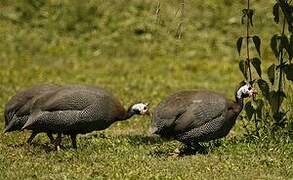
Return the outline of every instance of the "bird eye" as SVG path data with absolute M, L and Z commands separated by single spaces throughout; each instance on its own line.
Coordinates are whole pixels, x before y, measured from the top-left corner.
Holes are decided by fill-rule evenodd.
M 248 87 L 248 90 L 251 90 L 252 88 L 253 87 Z
M 148 108 L 146 106 L 142 109 L 146 110 Z

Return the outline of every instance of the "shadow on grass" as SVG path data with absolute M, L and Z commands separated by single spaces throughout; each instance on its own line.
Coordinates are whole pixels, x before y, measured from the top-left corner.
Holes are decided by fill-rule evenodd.
M 92 134 L 83 135 L 77 138 L 87 140 L 95 138 L 108 139 L 113 139 L 114 142 L 116 138 L 117 139 L 122 139 L 128 142 L 131 146 L 135 146 L 143 144 L 145 145 L 160 144 L 161 144 L 165 141 L 161 139 L 161 138 L 153 136 L 149 136 L 140 134 L 134 135 L 120 135 L 116 136 L 106 135 L 103 133 L 90 133 Z M 18 148 L 23 147 L 43 149 L 48 153 L 54 151 L 56 151 L 55 147 L 49 142 L 41 143 L 43 142 L 38 141 L 34 141 L 30 144 L 25 143 L 17 144 L 7 144 L 8 147 L 14 148 Z M 67 137 L 63 137 L 61 147 L 60 145 L 61 150 L 68 150 L 73 149 L 71 145 L 71 142 L 67 142 L 69 141 L 64 139 Z
M 30 144 L 26 143 L 26 142 L 18 144 L 7 144 L 7 147 L 12 148 L 20 148 L 35 149 L 35 148 L 42 149 L 47 153 L 54 151 L 55 151 L 55 149 L 53 145 L 47 142 L 48 143 L 42 143 L 38 141 L 35 141 Z
M 48 143 L 35 142 L 30 143 L 32 144 L 28 144 L 34 148 L 42 149 L 47 153 L 49 153 L 53 151 L 56 151 L 55 147 L 51 144 L 47 142 Z
M 193 149 L 185 150 L 180 150 L 180 152 L 174 152 L 177 150 L 169 150 L 161 149 L 157 149 L 149 153 L 150 156 L 157 157 L 181 157 L 195 155 L 199 154 L 203 155 L 207 155 L 210 152 L 208 148 L 204 147 L 200 148 L 202 149 L 196 149 L 198 150 Z
M 165 140 L 157 136 L 146 135 L 142 134 L 134 134 L 132 135 L 128 134 L 124 134 L 112 136 L 107 134 L 106 136 L 104 133 L 92 133 L 90 134 L 89 134 L 81 136 L 81 138 L 86 139 L 100 138 L 105 139 L 114 139 L 112 140 L 118 139 L 122 139 L 126 141 L 131 145 L 137 145 L 144 144 L 146 145 L 163 143 L 164 141 Z
M 120 135 L 117 137 L 121 138 L 126 139 L 129 144 L 134 145 L 142 145 L 140 144 L 148 145 L 157 144 L 161 144 L 165 141 L 163 139 L 157 136 L 152 136 L 140 134 L 136 134 L 134 135 Z
M 81 136 L 79 137 L 83 139 L 88 139 L 99 138 L 104 139 L 111 138 L 111 136 L 104 134 L 106 133 L 100 132 L 101 133 L 91 132 L 93 133 L 89 133 Z
M 175 149 L 174 145 L 168 146 L 168 140 L 172 145 L 171 141 L 157 136 L 138 134 L 130 135 L 132 134 L 123 134 L 116 136 L 106 135 L 103 133 L 91 133 L 89 134 L 80 136 L 79 138 L 86 140 L 97 138 L 105 139 L 109 139 L 110 141 L 119 139 L 126 142 L 131 146 L 145 145 L 149 145 L 151 149 L 148 155 L 155 157 L 167 157 L 172 156 Z M 209 153 L 214 151 L 217 147 L 221 146 L 221 141 L 216 141 L 212 142 L 206 143 L 196 148 L 184 148 L 184 147 L 180 149 L 180 153 L 178 153 L 178 156 L 187 156 L 199 154 L 205 155 Z M 47 153 L 51 152 L 56 151 L 54 145 L 49 142 L 34 141 L 30 144 L 25 143 L 17 144 L 9 144 L 6 146 L 13 148 L 17 148 L 21 147 L 28 148 L 33 150 L 34 148 L 39 149 L 43 149 Z M 67 151 L 68 150 L 73 150 L 71 143 L 65 135 L 62 139 L 61 150 Z M 79 144 L 78 149 L 82 149 L 82 144 Z M 89 144 L 86 145 L 89 146 Z
M 149 155 L 156 157 L 177 157 L 190 156 L 199 154 L 202 155 L 206 155 L 213 152 L 215 150 L 219 147 L 221 146 L 221 141 L 214 141 L 206 143 L 196 146 L 188 147 L 182 144 L 181 148 L 173 149 L 169 149 L 171 148 L 166 149 L 165 147 L 157 147 L 156 149 L 149 153 Z

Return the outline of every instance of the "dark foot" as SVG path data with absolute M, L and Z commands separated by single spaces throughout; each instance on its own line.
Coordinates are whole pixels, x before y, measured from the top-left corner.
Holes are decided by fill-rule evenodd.
M 52 144 L 54 144 L 55 148 L 55 150 L 59 151 L 60 150 L 60 146 L 62 139 L 61 133 L 60 135 L 59 133 L 55 140 L 53 140 Z
M 47 133 L 48 138 L 49 138 L 51 143 L 53 144 L 54 142 L 54 138 L 52 134 L 53 133 Z
M 184 144 L 184 146 L 180 148 L 175 149 L 174 153 L 172 154 L 175 154 L 176 152 L 177 156 L 189 155 L 192 155 L 198 153 L 203 154 L 207 154 L 207 152 L 206 148 L 197 143 L 192 144 L 190 143 L 186 143 L 188 144 Z
M 78 135 L 74 134 L 71 134 L 70 136 L 72 141 L 72 145 L 74 149 L 77 149 L 76 136 Z
M 181 148 L 177 148 L 171 153 L 169 153 L 169 156 L 174 157 L 178 157 L 179 156 L 181 152 L 180 151 Z
M 28 144 L 31 144 L 32 142 L 32 141 L 38 133 L 34 132 L 32 132 L 32 133 L 28 140 L 27 141 Z

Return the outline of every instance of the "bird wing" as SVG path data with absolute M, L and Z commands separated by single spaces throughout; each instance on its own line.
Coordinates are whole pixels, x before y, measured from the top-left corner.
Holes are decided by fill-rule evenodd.
M 65 111 L 51 111 L 53 112 L 47 111 L 34 111 L 29 117 L 27 121 L 23 127 L 22 126 L 22 130 L 26 129 L 39 131 L 40 132 L 50 132 L 55 133 L 64 132 L 68 131 L 68 127 L 72 126 L 73 125 L 77 122 L 78 122 L 79 115 L 81 111 L 71 110 L 67 110 Z
M 65 134 L 76 133 L 85 133 L 90 132 L 94 130 L 101 130 L 107 128 L 112 122 L 111 120 L 116 116 L 112 117 L 112 111 L 113 101 L 107 97 L 99 96 L 94 103 L 93 103 L 81 110 L 76 109 L 78 108 L 73 108 L 65 110 L 58 110 L 54 108 L 54 110 L 50 110 L 45 111 L 40 109 L 36 109 L 33 111 L 25 125 L 21 129 L 28 129 L 35 130 L 41 132 L 48 132 L 59 133 L 61 132 Z
M 172 136 L 174 129 L 174 122 L 184 114 L 188 108 L 188 106 L 193 102 L 191 101 L 190 100 L 190 92 L 192 91 L 181 91 L 167 97 L 161 102 L 159 104 L 155 109 L 153 115 L 151 126 L 152 133 L 159 134 L 166 137 L 171 136 Z
M 60 88 L 56 91 L 44 94 L 36 99 L 31 109 L 31 114 L 27 122 L 22 129 L 34 128 L 41 129 L 37 126 L 43 126 L 41 127 L 50 126 L 59 127 L 64 126 L 72 128 L 75 124 L 89 123 L 93 120 L 109 121 L 116 118 L 115 110 L 116 106 L 120 105 L 118 100 L 110 93 L 106 91 L 96 88 L 84 86 L 68 86 Z M 98 125 L 96 122 L 94 127 Z
M 216 118 L 226 113 L 228 104 L 226 98 L 221 95 L 211 92 L 203 91 L 195 94 L 192 98 L 192 102 L 188 107 L 183 117 L 177 120 L 176 119 L 176 123 L 183 128 L 186 123 L 186 127 L 193 128 L 199 127 Z
M 28 115 L 30 111 L 30 108 L 32 99 L 39 95 L 44 93 L 45 92 L 51 91 L 59 87 L 58 85 L 48 84 L 43 84 L 41 85 L 37 85 L 25 90 L 19 92 L 14 96 L 6 103 L 4 111 L 5 123 L 6 124 L 13 119 L 14 115 L 21 116 Z
M 44 111 L 52 111 L 73 110 L 82 110 L 97 101 L 97 97 L 105 97 L 109 95 L 106 93 L 102 93 L 94 89 L 88 89 L 84 87 L 78 86 L 67 86 L 61 88 L 56 91 L 47 93 L 40 96 L 33 102 L 33 105 L 31 110 L 32 112 L 39 109 L 39 110 Z
M 227 104 L 226 99 L 222 96 L 216 93 L 205 91 L 183 91 L 170 96 L 165 100 L 159 104 L 154 113 L 154 116 L 152 126 L 156 127 L 157 134 L 166 133 L 172 134 L 172 135 L 187 131 L 194 128 L 199 127 L 206 123 L 210 121 L 214 118 L 220 116 L 227 108 Z
M 202 125 L 181 133 L 177 134 L 175 134 L 175 138 L 180 141 L 186 143 L 191 142 L 189 141 L 200 142 L 207 141 L 223 137 L 229 132 L 229 129 L 226 130 L 222 128 L 225 127 L 225 115 L 223 114 L 218 117 L 213 118 L 210 122 Z
M 33 104 L 30 110 L 30 115 L 26 123 L 22 129 L 35 128 L 39 130 L 46 129 L 50 129 L 51 126 L 55 128 L 63 125 L 67 123 L 67 126 L 75 122 L 77 117 L 78 117 L 80 112 L 85 109 L 96 101 L 96 94 L 92 91 L 87 91 L 84 89 L 73 87 L 63 87 L 55 91 L 45 93 L 40 96 L 34 100 Z

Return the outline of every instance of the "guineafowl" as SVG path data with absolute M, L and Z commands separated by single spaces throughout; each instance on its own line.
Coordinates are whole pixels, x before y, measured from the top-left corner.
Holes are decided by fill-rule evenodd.
M 148 109 L 147 104 L 142 103 L 134 104 L 126 111 L 119 101 L 115 98 L 113 94 L 104 89 L 99 87 L 76 85 L 71 85 L 69 86 L 65 86 L 50 94 L 45 94 L 37 99 L 33 104 L 31 110 L 31 114 L 28 120 L 22 129 L 26 129 L 41 132 L 49 132 L 67 135 L 70 135 L 73 147 L 77 149 L 76 140 L 77 134 L 83 134 L 98 130 L 103 130 L 109 127 L 114 122 L 128 119 L 136 114 L 141 115 L 148 114 Z M 57 147 L 61 142 L 61 136 L 58 136 L 55 140 Z
M 20 131 L 23 126 L 27 121 L 30 114 L 30 108 L 32 104 L 32 103 L 36 98 L 42 94 L 50 92 L 55 90 L 61 86 L 50 84 L 45 84 L 43 85 L 37 85 L 25 90 L 19 92 L 8 101 L 5 106 L 4 111 L 4 116 L 5 122 L 4 133 L 7 132 L 16 131 Z M 27 142 L 31 143 L 34 138 L 38 133 L 39 132 L 33 131 Z M 50 140 L 53 141 L 53 137 L 51 133 L 47 134 Z
M 243 108 L 243 99 L 247 97 L 256 95 L 256 91 L 248 83 L 238 89 L 235 94 L 235 102 L 227 99 L 223 96 L 215 92 L 207 91 L 197 91 L 191 90 L 181 91 L 169 96 L 156 107 L 154 111 L 150 130 L 155 134 L 159 135 L 166 138 L 173 138 L 185 144 L 187 149 L 194 147 L 200 147 L 198 143 L 200 142 L 204 142 L 220 138 L 226 136 L 234 125 L 237 117 Z

